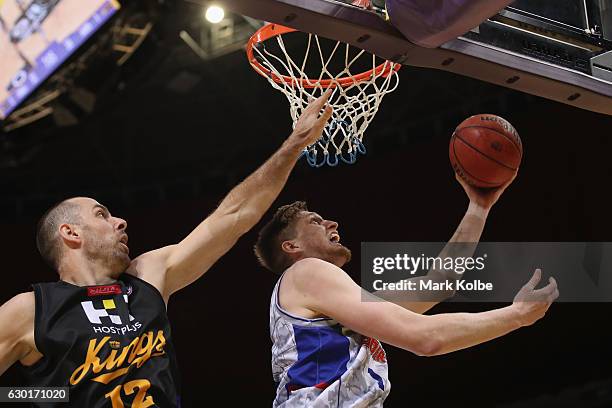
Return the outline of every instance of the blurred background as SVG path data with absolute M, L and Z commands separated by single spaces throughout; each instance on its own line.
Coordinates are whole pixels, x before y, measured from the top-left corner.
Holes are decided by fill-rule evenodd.
M 79 195 L 92 196 L 127 221 L 132 255 L 179 241 L 210 213 L 227 192 L 267 159 L 292 131 L 287 100 L 249 67 L 242 47 L 261 22 L 226 13 L 216 24 L 206 20 L 206 5 L 176 0 L 141 1 L 99 2 L 105 13 L 85 32 L 80 24 L 81 46 L 73 45 L 63 62 L 48 63 L 47 78 L 20 99 L 0 125 L 0 226 L 2 233 L 3 283 L 0 287 L 0 302 L 29 289 L 32 282 L 57 280 L 56 273 L 45 266 L 35 250 L 35 222 L 47 207 L 64 198 Z M 492 112 L 509 120 L 521 134 L 525 152 L 519 176 L 492 211 L 482 239 L 488 241 L 610 241 L 612 226 L 610 183 L 612 172 L 612 118 L 439 71 L 402 67 L 399 89 L 386 97 L 364 140 L 368 153 L 352 165 L 315 169 L 300 161 L 274 207 L 300 199 L 324 217 L 338 221 L 344 244 L 353 250 L 353 261 L 346 270 L 358 281 L 360 243 L 367 241 L 444 241 L 450 238 L 467 207 L 467 198 L 455 180 L 448 159 L 448 144 L 453 128 L 469 115 Z M 533 326 L 477 347 L 440 357 L 424 358 L 386 345 L 392 390 L 386 406 L 608 407 L 612 405 L 612 335 L 608 328 L 612 307 L 609 303 L 554 304 L 545 318 Z M 182 374 L 184 407 L 257 407 L 270 405 L 275 391 L 271 376 L 268 322 L 269 300 L 276 277 L 256 264 L 252 249 L 260 223 L 198 281 L 172 297 L 168 310 Z M 48 48 L 24 44 L 23 38 L 40 34 L 46 27 L 40 10 L 27 14 L 28 4 L 18 3 L 28 18 L 18 37 L 4 21 L 4 46 L 23 61 L 7 74 L 8 59 L 2 57 L 3 73 L 13 84 L 37 71 L 35 64 Z M 441 304 L 431 313 L 488 310 L 501 304 Z M 18 365 L 0 377 L 0 386 L 25 384 Z M 62 2 L 38 2 L 49 9 L 61 7 Z

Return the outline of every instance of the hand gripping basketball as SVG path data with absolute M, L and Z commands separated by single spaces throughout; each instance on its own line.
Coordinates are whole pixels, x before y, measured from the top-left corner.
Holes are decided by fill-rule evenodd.
M 451 138 L 449 149 L 449 155 L 454 171 L 471 186 L 488 188 L 502 186 L 514 177 L 519 168 L 523 152 L 522 142 L 517 132 L 509 122 L 498 116 L 489 114 L 479 114 L 471 117 L 462 122 L 455 130 Z
M 468 197 L 471 202 L 488 211 L 499 199 L 508 186 L 513 182 L 517 174 L 515 172 L 511 179 L 499 187 L 493 188 L 485 188 L 475 187 L 466 182 L 458 173 L 454 173 L 457 180 L 462 186 Z

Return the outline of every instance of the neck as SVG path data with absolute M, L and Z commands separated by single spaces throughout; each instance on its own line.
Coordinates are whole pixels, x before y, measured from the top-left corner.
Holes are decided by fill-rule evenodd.
M 342 268 L 346 263 L 347 262 L 343 259 L 337 258 L 339 257 L 320 256 L 313 254 L 301 254 L 294 258 L 292 265 L 299 261 L 303 259 L 310 258 L 316 258 L 330 263 L 340 268 Z
M 61 280 L 78 286 L 89 286 L 110 284 L 116 282 L 116 279 L 112 276 L 114 275 L 107 265 L 101 264 L 91 260 L 86 260 L 82 258 L 76 259 L 64 259 L 58 271 Z

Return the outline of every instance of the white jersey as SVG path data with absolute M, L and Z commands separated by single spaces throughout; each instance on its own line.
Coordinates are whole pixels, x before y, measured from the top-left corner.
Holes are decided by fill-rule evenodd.
M 281 308 L 278 294 L 282 276 L 275 286 L 272 296 L 270 310 L 270 329 L 272 344 L 272 371 L 277 390 L 273 406 L 286 408 L 299 407 L 321 408 L 326 407 L 381 407 L 390 390 L 385 352 L 378 340 L 363 336 L 344 327 L 330 318 L 306 319 L 291 314 Z

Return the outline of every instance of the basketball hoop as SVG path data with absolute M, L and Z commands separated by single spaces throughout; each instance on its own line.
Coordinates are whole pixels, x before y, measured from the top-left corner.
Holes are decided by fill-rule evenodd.
M 321 139 L 305 149 L 303 154 L 311 167 L 320 167 L 324 165 L 336 166 L 340 161 L 351 164 L 356 161 L 358 154 L 366 154 L 366 149 L 363 140 L 364 133 L 377 111 L 384 96 L 396 89 L 399 83 L 398 71 L 401 65 L 385 60 L 345 43 L 325 39 L 313 34 L 302 34 L 307 36 L 307 47 L 299 66 L 291 56 L 283 37 L 299 31 L 276 24 L 267 24 L 256 32 L 247 43 L 247 56 L 252 67 L 261 75 L 267 78 L 273 87 L 285 94 L 290 104 L 290 112 L 294 126 L 309 102 L 321 95 L 329 88 L 334 89 L 328 103 L 333 107 L 333 115 L 325 128 Z

